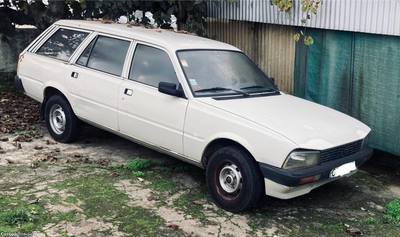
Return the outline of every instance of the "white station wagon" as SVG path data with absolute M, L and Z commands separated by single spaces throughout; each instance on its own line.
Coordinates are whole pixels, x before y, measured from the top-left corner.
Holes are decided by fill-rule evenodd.
M 103 24 L 94 21 L 60 20 L 45 31 L 20 54 L 16 85 L 29 96 L 42 103 L 42 110 L 49 132 L 54 139 L 61 142 L 74 142 L 80 134 L 82 121 L 119 135 L 148 147 L 206 169 L 206 178 L 210 194 L 218 206 L 232 212 L 244 211 L 258 203 L 261 193 L 283 199 L 287 199 L 308 193 L 313 189 L 339 178 L 352 175 L 372 154 L 372 149 L 367 144 L 370 128 L 353 118 L 329 108 L 280 92 L 275 85 L 246 55 L 233 46 L 205 38 L 163 30 L 148 29 L 120 24 Z

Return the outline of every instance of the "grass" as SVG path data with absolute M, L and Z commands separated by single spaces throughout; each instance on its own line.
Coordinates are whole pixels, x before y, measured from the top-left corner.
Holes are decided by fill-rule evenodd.
M 130 161 L 126 164 L 125 168 L 134 172 L 141 171 L 148 169 L 152 165 L 151 161 L 144 159 L 137 158 L 135 159 Z
M 12 227 L 19 226 L 30 221 L 32 221 L 32 218 L 34 218 L 27 210 L 23 209 L 16 209 L 18 210 L 13 210 L 5 212 L 2 214 L 0 219 L 5 223 L 10 226 Z
M 391 223 L 400 224 L 400 199 L 396 199 L 389 203 L 385 208 L 387 212 L 387 215 L 384 216 L 384 220 Z
M 161 218 L 156 216 L 150 211 L 141 207 L 132 207 L 125 205 L 131 200 L 125 192 L 115 189 L 114 184 L 119 180 L 96 174 L 98 175 L 90 175 L 86 177 L 77 177 L 73 179 L 68 179 L 54 184 L 55 189 L 63 190 L 67 188 L 70 193 L 75 197 L 69 198 L 65 202 L 73 203 L 84 211 L 84 215 L 88 218 L 96 218 L 116 216 L 110 222 L 117 222 L 119 231 L 125 232 L 134 236 L 152 236 L 160 232 L 159 227 L 165 225 L 165 221 Z M 58 214 L 59 218 L 69 221 L 73 221 L 76 217 L 70 213 Z M 140 165 L 135 161 L 131 167 L 141 167 L 140 170 L 147 166 L 139 161 Z M 130 172 L 124 174 L 128 176 Z M 142 172 L 140 171 L 131 171 L 134 172 Z
M 144 172 L 140 171 L 132 171 L 132 174 L 136 177 L 145 177 L 146 175 Z
M 40 202 L 30 206 L 26 200 L 35 200 L 34 184 L 38 181 L 42 182 L 52 177 L 45 177 L 22 184 L 0 183 L 0 190 L 23 190 L 14 195 L 0 195 L 0 217 L 11 211 L 10 207 L 16 210 L 23 209 L 29 212 L 33 206 L 38 213 L 33 221 L 21 222 L 20 226 L 12 226 L 0 219 L 0 232 L 9 233 L 19 232 L 24 233 L 31 233 L 35 231 L 45 232 L 42 228 L 50 223 L 58 224 L 64 221 L 70 223 L 79 222 L 83 214 L 86 219 L 92 218 L 112 224 L 120 231 L 133 236 L 148 236 L 167 235 L 171 236 L 182 234 L 182 230 L 174 230 L 162 228 L 166 224 L 164 219 L 156 215 L 154 210 L 141 207 L 129 205 L 131 198 L 122 190 L 117 190 L 114 185 L 122 180 L 130 180 L 137 185 L 151 190 L 151 194 L 159 199 L 154 205 L 158 207 L 162 206 L 176 210 L 188 217 L 201 222 L 205 226 L 211 225 L 215 226 L 219 223 L 212 223 L 214 216 L 222 217 L 236 225 L 236 219 L 231 219 L 237 216 L 220 209 L 216 209 L 202 205 L 196 205 L 192 201 L 201 201 L 208 205 L 212 203 L 204 181 L 204 170 L 190 165 L 167 165 L 161 162 L 154 163 L 148 160 L 138 158 L 131 161 L 125 166 L 112 166 L 107 168 L 97 169 L 96 164 L 88 165 L 73 164 L 70 169 L 66 167 L 58 172 L 65 178 L 55 182 L 49 182 L 49 186 L 54 190 L 62 190 L 71 195 L 64 198 L 53 192 L 42 197 Z M 329 205 L 325 208 L 332 210 L 332 215 L 325 216 L 324 212 L 316 211 L 316 207 L 322 204 L 302 204 L 307 198 L 290 201 L 282 201 L 269 198 L 265 200 L 274 204 L 267 205 L 263 203 L 257 208 L 245 213 L 239 214 L 247 217 L 250 230 L 247 234 L 254 235 L 260 231 L 264 232 L 278 223 L 287 228 L 279 228 L 275 234 L 285 236 L 348 236 L 344 223 L 361 230 L 365 236 L 396 236 L 399 225 L 397 218 L 400 211 L 400 200 L 375 200 L 369 197 L 367 201 L 372 201 L 378 204 L 389 203 L 386 207 L 387 215 L 383 217 L 377 215 L 373 218 L 356 216 L 358 221 L 350 223 L 347 218 L 352 217 L 351 211 L 357 212 L 361 206 L 365 205 L 365 199 L 353 200 L 354 208 L 350 208 L 343 216 L 336 216 L 336 208 Z M 77 211 L 65 212 L 49 212 L 45 205 L 52 204 L 58 205 L 66 202 L 73 204 L 81 209 L 83 213 Z M 186 172 L 197 183 L 201 183 L 195 188 L 188 188 L 179 172 Z M 109 178 L 109 172 L 117 169 L 121 170 L 119 177 Z M 360 176 L 375 184 L 380 177 L 370 176 L 366 177 Z M 95 234 L 97 235 L 112 235 L 114 230 L 108 229 Z M 146 174 L 146 182 L 142 183 L 135 177 Z M 297 211 L 288 213 L 279 211 L 286 208 L 292 209 Z M 83 174 L 81 176 L 71 175 L 78 172 Z M 171 203 L 170 198 L 176 195 Z

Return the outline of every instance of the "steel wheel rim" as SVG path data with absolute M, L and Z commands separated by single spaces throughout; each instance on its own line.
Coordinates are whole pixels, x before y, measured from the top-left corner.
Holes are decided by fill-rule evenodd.
M 220 196 L 226 200 L 234 200 L 240 196 L 243 184 L 243 180 L 242 175 L 239 168 L 234 164 L 230 162 L 223 162 L 216 171 L 217 176 L 215 178 L 218 194 L 219 192 Z
M 62 107 L 60 105 L 56 104 L 51 107 L 49 117 L 50 115 L 49 122 L 52 129 L 57 135 L 61 135 L 65 130 L 66 121 L 66 117 Z

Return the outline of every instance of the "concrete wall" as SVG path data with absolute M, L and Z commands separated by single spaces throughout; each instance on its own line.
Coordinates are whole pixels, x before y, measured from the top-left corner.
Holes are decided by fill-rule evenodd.
M 4 36 L 0 34 L 0 79 L 5 80 L 3 79 L 8 79 L 13 78 L 16 72 L 19 54 L 22 51 L 42 32 L 40 30 L 32 29 L 16 29 L 14 36 L 10 37 L 7 37 L 7 40 L 2 40 Z

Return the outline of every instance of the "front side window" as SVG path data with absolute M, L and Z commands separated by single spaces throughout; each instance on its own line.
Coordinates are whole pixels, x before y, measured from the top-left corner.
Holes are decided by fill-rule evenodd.
M 91 42 L 79 58 L 76 63 L 80 65 L 84 66 L 104 72 L 119 76 L 121 76 L 122 72 L 128 49 L 130 45 L 130 41 L 118 39 L 113 38 L 104 36 L 99 36 Z
M 167 53 L 159 49 L 154 48 L 149 46 L 139 44 L 136 48 L 133 61 L 130 70 L 129 79 L 143 83 L 151 86 L 158 87 L 159 82 L 166 82 L 175 83 L 177 86 L 179 83 L 176 74 L 171 61 Z
M 42 55 L 55 58 L 66 61 L 68 61 L 71 56 L 82 42 L 88 35 L 90 33 L 66 29 L 60 29 L 52 35 L 40 48 L 36 53 L 39 55 Z
M 258 93 L 267 93 L 272 92 L 277 93 L 278 91 L 273 82 L 259 69 L 257 65 L 253 62 L 243 53 L 234 51 L 212 50 L 186 50 L 177 52 L 179 60 L 188 82 L 195 96 L 215 96 L 233 94 L 241 94 L 248 95 Z

